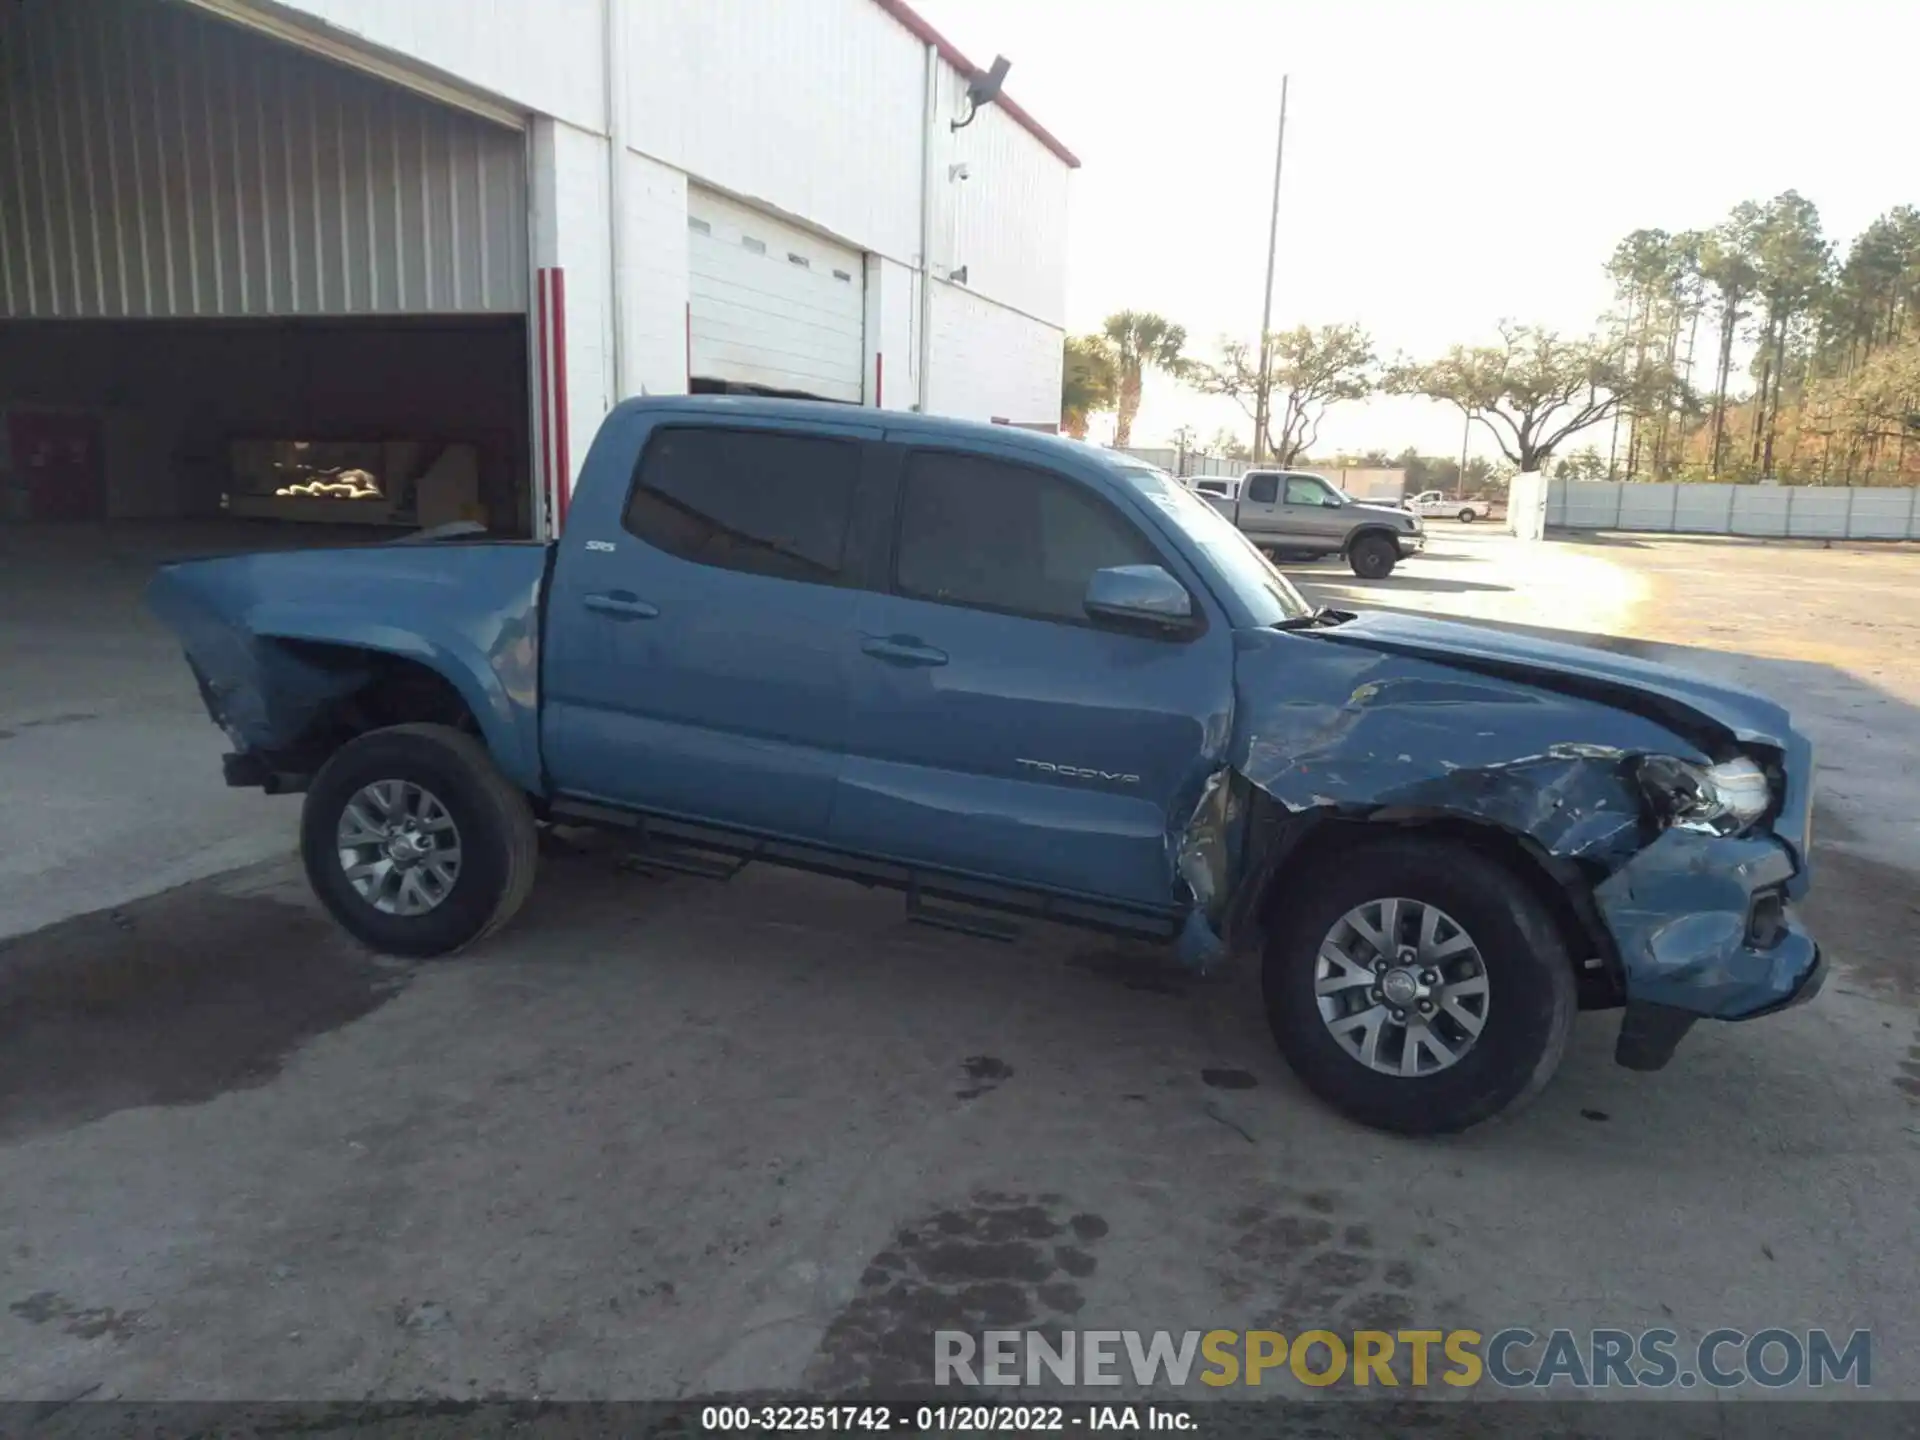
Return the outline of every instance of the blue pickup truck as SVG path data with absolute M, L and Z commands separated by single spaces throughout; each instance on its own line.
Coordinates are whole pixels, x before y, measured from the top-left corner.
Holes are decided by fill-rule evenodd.
M 1018 915 L 1164 939 L 1170 963 L 1201 968 L 1230 953 L 1258 955 L 1272 1034 L 1303 1082 L 1352 1118 L 1407 1134 L 1458 1130 L 1507 1110 L 1546 1084 L 1580 1008 L 1625 1007 L 1616 1059 L 1658 1069 L 1696 1018 L 1756 1018 L 1811 996 L 1823 965 L 1794 908 L 1809 883 L 1811 750 L 1780 707 L 1758 696 L 1614 654 L 1436 620 L 1313 609 L 1225 518 L 1162 472 L 1092 448 L 1011 429 L 849 408 L 744 398 L 670 398 L 620 404 L 592 444 L 561 539 L 549 544 L 434 533 L 365 547 L 218 558 L 166 566 L 149 602 L 180 637 L 211 715 L 231 739 L 227 783 L 305 794 L 300 840 L 312 888 L 341 925 L 376 951 L 428 957 L 468 946 L 510 919 L 532 886 L 543 824 L 616 826 L 643 860 L 722 873 L 750 860 L 798 866 L 901 889 L 917 918 L 988 932 Z

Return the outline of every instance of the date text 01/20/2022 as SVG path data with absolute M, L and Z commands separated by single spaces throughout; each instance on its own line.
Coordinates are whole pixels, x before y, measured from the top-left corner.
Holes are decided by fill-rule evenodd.
M 921 1405 L 916 1407 L 879 1405 L 843 1405 L 706 1406 L 701 1413 L 701 1430 L 709 1433 L 816 1432 L 954 1434 L 1066 1432 L 1070 1430 L 1190 1432 L 1196 1428 L 1194 1416 L 1180 1408 L 1141 1404 L 1063 1405 Z

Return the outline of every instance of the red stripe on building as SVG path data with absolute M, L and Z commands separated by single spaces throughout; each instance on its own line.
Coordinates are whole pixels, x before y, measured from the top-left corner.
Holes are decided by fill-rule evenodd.
M 572 485 L 569 437 L 565 286 L 564 269 L 551 269 L 553 328 L 556 474 L 559 478 L 556 531 L 564 524 Z
M 539 394 L 540 459 L 539 473 L 543 494 L 556 518 L 554 527 L 557 532 L 558 490 L 553 453 L 550 314 L 547 269 L 536 271 L 536 330 L 535 341 Z

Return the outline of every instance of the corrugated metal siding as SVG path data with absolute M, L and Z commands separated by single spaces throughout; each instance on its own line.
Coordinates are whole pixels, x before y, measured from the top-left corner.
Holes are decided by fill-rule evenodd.
M 220 317 L 525 311 L 527 285 L 525 138 L 232 26 L 156 0 L 89 0 L 84 4 L 0 5 L 0 311 L 11 317 Z
M 577 127 L 599 130 L 604 125 L 603 0 L 270 0 L 242 0 L 256 8 L 296 12 L 322 24 L 325 33 L 418 61 L 531 112 L 558 118 Z M 85 5 L 93 0 L 61 0 Z
M 937 281 L 933 285 L 930 411 L 937 414 L 984 421 L 999 418 L 1023 425 L 1059 422 L 1063 331 L 960 287 Z
M 981 108 L 970 125 L 952 134 L 949 156 L 937 148 L 935 178 L 937 217 L 932 257 L 938 274 L 963 265 L 968 269 L 968 287 L 987 298 L 1059 327 L 1065 324 L 1070 169 L 998 106 Z M 965 81 L 942 68 L 949 114 L 964 114 Z M 971 178 L 960 182 L 949 178 L 949 165 L 966 163 Z
M 643 77 L 628 86 L 630 147 L 763 207 L 797 217 L 863 250 L 909 262 L 919 247 L 919 162 L 924 69 L 924 47 L 871 0 L 700 0 L 696 3 L 625 0 L 626 54 Z

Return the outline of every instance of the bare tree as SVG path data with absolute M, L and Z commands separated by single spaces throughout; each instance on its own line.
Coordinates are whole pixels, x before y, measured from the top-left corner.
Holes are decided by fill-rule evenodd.
M 1599 339 L 1567 339 L 1550 330 L 1503 321 L 1498 345 L 1453 348 L 1445 356 L 1427 363 L 1400 362 L 1388 374 L 1385 388 L 1391 393 L 1423 396 L 1453 404 L 1492 433 L 1503 455 L 1522 472 L 1539 471 L 1569 437 L 1614 417 L 1624 404 L 1670 403 L 1674 377 L 1649 360 L 1636 365 L 1624 346 Z
M 1188 378 L 1201 392 L 1233 399 L 1250 418 L 1257 419 L 1264 408 L 1268 420 L 1264 447 L 1277 466 L 1290 466 L 1316 442 L 1324 415 L 1333 404 L 1366 398 L 1376 387 L 1376 358 L 1370 336 L 1356 324 L 1301 327 L 1270 335 L 1271 364 L 1264 382 L 1270 395 L 1266 406 L 1261 404 L 1262 387 L 1257 348 L 1240 341 L 1223 341 L 1217 364 L 1190 366 Z

